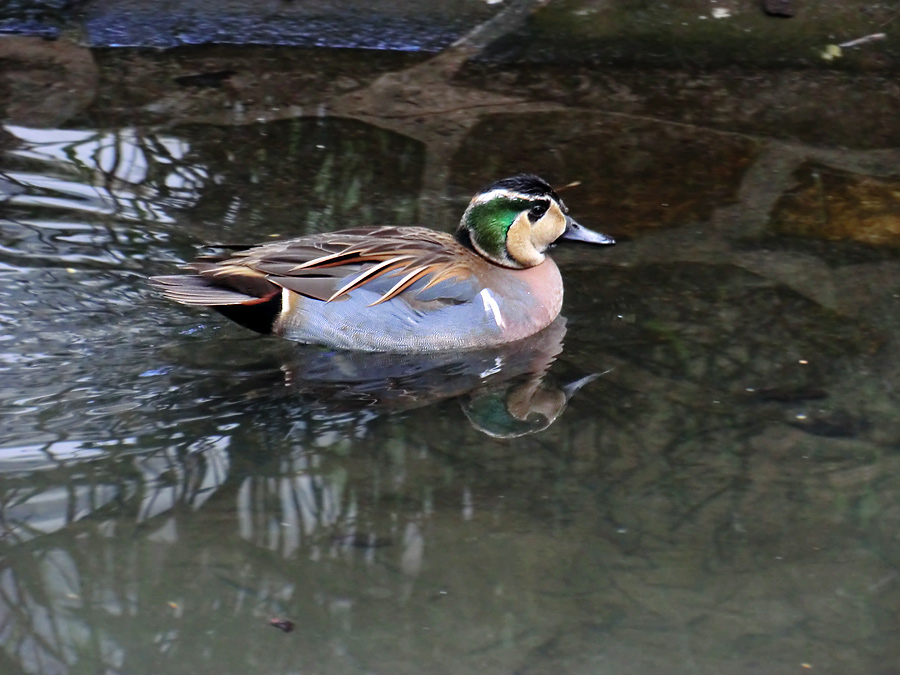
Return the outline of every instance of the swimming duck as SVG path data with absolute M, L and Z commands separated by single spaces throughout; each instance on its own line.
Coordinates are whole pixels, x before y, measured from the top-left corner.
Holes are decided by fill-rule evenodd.
M 319 234 L 260 245 L 222 255 L 203 256 L 183 267 L 195 274 L 152 277 L 151 283 L 170 299 L 185 305 L 210 307 L 247 328 L 301 342 L 352 350 L 411 353 L 481 348 L 526 338 L 548 326 L 560 313 L 564 288 L 558 268 L 545 252 L 559 238 L 599 244 L 614 244 L 614 239 L 583 227 L 570 217 L 562 200 L 545 180 L 530 174 L 521 174 L 493 183 L 472 198 L 454 235 L 420 227 L 366 227 Z

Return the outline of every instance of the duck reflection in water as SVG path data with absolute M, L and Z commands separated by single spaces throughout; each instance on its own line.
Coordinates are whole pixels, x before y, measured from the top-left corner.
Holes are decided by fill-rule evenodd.
M 407 354 L 374 353 L 325 349 L 302 346 L 283 362 L 284 383 L 301 394 L 311 407 L 327 414 L 368 411 L 378 414 L 422 408 L 457 397 L 465 415 L 474 428 L 494 438 L 515 438 L 545 430 L 559 417 L 574 393 L 599 375 L 590 374 L 567 384 L 557 385 L 547 371 L 562 351 L 566 327 L 565 317 L 559 317 L 544 330 L 520 341 L 472 351 Z

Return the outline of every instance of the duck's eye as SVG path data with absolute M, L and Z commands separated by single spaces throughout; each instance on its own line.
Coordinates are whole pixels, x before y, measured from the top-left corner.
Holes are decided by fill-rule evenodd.
M 545 215 L 549 207 L 549 203 L 543 202 L 532 207 L 529 211 L 529 219 L 533 222 L 539 219 Z

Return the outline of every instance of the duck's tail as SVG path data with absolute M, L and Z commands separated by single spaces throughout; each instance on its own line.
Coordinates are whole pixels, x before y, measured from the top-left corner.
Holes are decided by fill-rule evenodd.
M 233 275 L 220 278 L 211 278 L 197 274 L 192 275 L 171 275 L 152 277 L 150 281 L 151 286 L 169 299 L 184 305 L 210 307 L 228 318 L 247 328 L 263 334 L 270 334 L 282 308 L 281 296 L 283 288 L 262 278 L 244 279 L 237 283 Z

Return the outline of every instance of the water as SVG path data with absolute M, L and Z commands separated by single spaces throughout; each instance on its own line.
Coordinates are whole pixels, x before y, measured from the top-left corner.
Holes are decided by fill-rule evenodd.
M 244 124 L 104 124 L 96 111 L 70 126 L 35 129 L 18 122 L 4 126 L 0 234 L 0 640 L 3 672 L 442 673 L 896 673 L 898 580 L 897 328 L 900 324 L 896 179 L 883 155 L 791 145 L 753 137 L 575 111 L 484 115 L 449 153 L 427 133 L 403 135 L 352 119 L 323 116 Z M 213 314 L 172 304 L 154 295 L 145 283 L 210 243 L 248 243 L 366 223 L 419 224 L 450 230 L 474 188 L 525 167 L 559 184 L 582 181 L 562 193 L 576 219 L 623 239 L 616 248 L 562 247 L 553 252 L 566 280 L 565 319 L 523 345 L 473 354 L 417 359 L 340 354 L 255 336 Z M 818 190 L 826 190 L 832 225 L 846 212 L 882 239 L 855 237 L 838 228 L 802 229 Z

